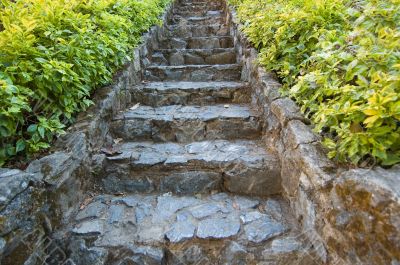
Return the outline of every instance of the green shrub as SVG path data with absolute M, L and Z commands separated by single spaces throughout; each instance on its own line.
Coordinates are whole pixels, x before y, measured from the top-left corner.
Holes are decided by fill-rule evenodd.
M 22 0 L 10 1 L 4 0 L 0 6 L 0 80 L 0 167 L 7 160 L 16 155 L 28 155 L 47 147 L 55 136 L 64 133 L 63 129 L 67 123 L 71 122 L 74 114 L 85 109 L 91 104 L 90 95 L 95 87 L 104 85 L 110 82 L 115 71 L 130 59 L 129 52 L 139 43 L 141 34 L 158 21 L 160 16 L 169 0 Z
M 296 100 L 305 114 L 315 123 L 315 130 L 325 136 L 324 145 L 330 149 L 329 156 L 340 161 L 350 161 L 356 164 L 363 162 L 378 163 L 385 165 L 391 165 L 400 162 L 400 0 L 322 0 L 318 1 L 304 0 L 230 0 L 237 9 L 239 17 L 244 25 L 243 29 L 249 38 L 260 51 L 260 63 L 270 70 L 275 70 L 284 83 L 282 92 Z

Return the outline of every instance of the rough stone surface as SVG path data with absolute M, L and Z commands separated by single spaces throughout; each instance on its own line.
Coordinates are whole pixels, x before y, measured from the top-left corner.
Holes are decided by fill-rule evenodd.
M 89 220 L 91 221 L 86 221 L 80 224 L 72 230 L 73 233 L 82 235 L 93 234 L 102 234 L 104 231 L 104 225 L 102 221 L 100 220 Z
M 40 175 L 48 184 L 58 187 L 67 179 L 68 179 L 72 172 L 78 168 L 80 164 L 80 161 L 70 153 L 60 152 L 55 153 L 32 162 L 27 169 L 27 172 Z
M 236 64 L 223 64 L 221 65 L 190 65 L 168 66 L 152 66 L 148 67 L 145 74 L 146 78 L 150 81 L 161 81 L 159 80 L 168 81 L 234 81 L 240 79 L 240 65 Z
M 176 194 L 186 195 L 187 194 L 206 193 L 213 190 L 217 190 L 219 188 L 221 181 L 221 177 L 219 173 L 207 172 L 202 172 L 195 171 L 191 172 L 176 173 L 168 176 L 161 180 L 160 187 L 160 192 L 172 192 Z M 170 163 L 174 162 L 171 159 L 169 162 Z M 176 162 L 180 162 L 179 160 L 175 160 Z
M 79 213 L 76 217 L 76 220 L 81 220 L 89 218 L 97 218 L 101 216 L 104 213 L 106 209 L 106 205 L 104 204 L 100 201 L 96 201 L 96 202 L 91 204 L 87 207 L 85 208 L 81 211 Z
M 287 123 L 291 120 L 304 120 L 304 118 L 300 111 L 299 107 L 291 100 L 287 98 L 281 98 L 283 99 L 278 99 L 272 102 L 271 105 L 271 109 L 273 113 L 277 116 L 282 126 L 286 126 Z
M 253 219 L 254 221 L 249 223 L 245 225 L 244 229 L 247 240 L 252 242 L 259 243 L 267 240 L 274 237 L 281 235 L 287 231 L 284 225 L 274 220 L 268 216 L 263 216 L 260 218 L 254 218 L 254 213 L 252 217 L 248 215 L 246 217 L 249 219 Z
M 234 236 L 239 232 L 240 227 L 240 223 L 238 219 L 230 218 L 214 218 L 212 219 L 208 219 L 200 221 L 197 232 L 197 236 L 200 238 L 212 238 L 216 239 L 229 237 Z
M 137 183 L 146 183 L 151 180 L 151 188 L 137 190 L 141 192 L 148 192 L 159 189 L 179 193 L 190 193 L 209 188 L 202 179 L 196 179 L 190 189 L 185 185 L 186 181 L 179 183 L 177 187 L 172 187 L 172 183 L 185 176 L 196 177 L 191 171 L 213 171 L 218 174 L 202 173 L 198 175 L 205 179 L 210 177 L 213 181 L 208 184 L 214 187 L 223 181 L 224 187 L 229 191 L 241 194 L 266 195 L 278 193 L 280 188 L 279 165 L 275 156 L 251 141 L 233 141 L 217 140 L 199 142 L 183 145 L 175 143 L 165 143 L 159 144 L 144 142 L 126 143 L 121 146 L 121 154 L 113 157 L 108 163 L 109 176 L 105 178 L 104 182 L 124 190 L 133 191 Z M 141 153 L 138 158 L 129 156 L 137 153 Z M 183 167 L 186 173 L 176 172 Z M 129 168 L 120 164 L 129 162 Z
M 230 242 L 229 244 L 224 251 L 221 260 L 223 265 L 243 265 L 248 264 L 248 252 L 245 247 L 235 242 Z
M 71 252 L 69 259 L 75 263 L 73 264 L 80 265 L 85 265 L 89 264 L 98 265 L 102 265 L 106 264 L 106 261 L 108 253 L 107 250 L 100 248 L 88 248 L 85 244 L 84 240 L 80 239 L 81 240 L 72 241 L 69 245 L 69 249 Z
M 247 107 L 238 105 L 231 105 L 227 107 L 223 105 L 208 106 L 204 107 L 196 106 L 187 106 L 173 105 L 154 108 L 145 106 L 141 106 L 135 110 L 131 110 L 117 117 L 113 125 L 114 134 L 119 137 L 129 140 L 149 140 L 186 142 L 199 141 L 207 139 L 252 139 L 260 135 L 260 123 L 255 112 Z M 143 128 L 144 122 L 150 125 Z
M 190 239 L 193 238 L 195 231 L 196 228 L 192 223 L 188 222 L 177 222 L 172 226 L 171 230 L 166 233 L 166 236 L 170 242 L 177 243 L 182 241 L 186 239 Z
M 32 174 L 21 171 L 16 169 L 12 169 L 0 168 L 0 210 L 12 200 L 16 196 L 28 188 L 30 181 L 37 181 L 41 179 L 39 175 Z
M 0 255 L 2 255 L 4 251 L 4 249 L 6 245 L 6 241 L 5 239 L 0 237 Z
M 279 242 L 265 250 L 265 243 L 254 239 L 259 237 L 255 235 L 257 223 L 260 219 L 266 220 L 266 215 L 263 210 L 267 205 L 268 200 L 255 200 L 247 197 L 233 196 L 226 193 L 219 193 L 214 195 L 192 196 L 175 196 L 167 194 L 162 196 L 150 195 L 131 195 L 126 197 L 107 195 L 101 195 L 94 198 L 87 208 L 95 206 L 100 202 L 108 202 L 106 211 L 91 220 L 76 220 L 71 229 L 71 240 L 77 242 L 72 250 L 73 256 L 84 262 L 102 260 L 106 256 L 108 261 L 118 259 L 125 262 L 135 262 L 139 264 L 181 264 L 197 261 L 203 259 L 208 264 L 257 264 L 269 258 L 254 254 L 273 250 L 274 255 L 281 258 L 281 253 L 298 253 L 290 250 L 293 244 L 282 246 Z M 277 230 L 278 221 L 270 219 L 266 229 L 259 227 L 258 234 L 268 233 L 266 237 L 275 237 L 275 240 L 284 239 Z M 290 219 L 290 212 L 280 211 L 280 219 Z M 248 227 L 254 223 L 254 236 L 248 239 Z M 254 218 L 246 223 L 240 221 L 240 215 Z M 77 241 L 85 239 L 90 240 L 91 245 L 83 245 Z M 296 231 L 296 227 L 284 228 L 287 233 Z M 136 218 L 138 209 L 141 209 L 141 218 Z M 108 221 L 113 217 L 113 222 Z

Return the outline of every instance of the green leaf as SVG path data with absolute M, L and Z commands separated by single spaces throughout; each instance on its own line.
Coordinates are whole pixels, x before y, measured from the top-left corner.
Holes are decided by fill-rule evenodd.
M 26 145 L 25 144 L 25 140 L 23 139 L 19 139 L 16 144 L 16 153 L 20 152 L 24 150 L 25 150 Z

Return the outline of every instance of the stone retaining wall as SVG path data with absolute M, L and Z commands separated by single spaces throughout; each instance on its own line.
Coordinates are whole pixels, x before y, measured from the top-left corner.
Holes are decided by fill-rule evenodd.
M 328 159 L 320 143 L 320 137 L 313 132 L 309 123 L 300 112 L 299 108 L 290 98 L 281 96 L 279 92 L 280 84 L 276 77 L 272 74 L 267 72 L 256 63 L 258 54 L 241 31 L 235 11 L 229 7 L 226 13 L 227 19 L 231 24 L 231 30 L 239 58 L 243 65 L 242 78 L 250 82 L 252 89 L 252 103 L 261 109 L 265 122 L 265 129 L 264 136 L 266 147 L 275 151 L 280 158 L 282 168 L 281 172 L 283 193 L 289 202 L 306 235 L 310 238 L 321 258 L 330 264 L 399 264 L 400 260 L 400 166 L 385 170 L 379 167 L 372 169 L 347 169 L 339 166 Z
M 153 26 L 142 38 L 142 44 L 133 51 L 133 61 L 127 65 L 116 74 L 111 85 L 97 89 L 93 99 L 95 104 L 89 109 L 78 116 L 75 124 L 68 129 L 67 134 L 57 140 L 49 155 L 32 162 L 25 171 L 14 169 L 0 168 L 0 264 L 42 264 L 47 254 L 63 262 L 66 258 L 63 250 L 65 242 L 60 242 L 52 236 L 55 231 L 67 223 L 71 215 L 78 210 L 79 203 L 90 195 L 90 191 L 94 189 L 96 174 L 101 174 L 102 166 L 105 156 L 100 153 L 100 148 L 107 144 L 112 145 L 112 140 L 109 135 L 109 122 L 114 115 L 130 106 L 134 87 L 142 80 L 143 70 L 148 63 L 147 56 L 154 43 L 158 43 L 165 31 L 165 26 Z M 171 18 L 172 4 L 163 15 L 163 22 Z

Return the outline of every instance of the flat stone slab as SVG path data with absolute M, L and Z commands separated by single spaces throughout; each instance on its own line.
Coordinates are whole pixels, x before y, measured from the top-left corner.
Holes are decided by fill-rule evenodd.
M 258 114 L 247 106 L 233 104 L 231 105 L 193 106 L 172 105 L 159 107 L 141 106 L 134 110 L 130 110 L 116 117 L 112 123 L 112 131 L 116 138 L 120 138 L 137 141 L 150 140 L 166 142 L 169 141 L 173 142 L 175 141 L 184 143 L 196 141 L 220 139 L 254 139 L 260 137 L 261 133 L 261 123 L 259 120 Z
M 274 220 L 270 216 L 266 215 L 259 218 L 254 214 L 250 215 L 246 213 L 244 220 L 251 223 L 244 225 L 245 236 L 247 240 L 256 243 L 260 243 L 262 242 L 283 234 L 287 231 L 287 229 L 284 224 Z
M 263 196 L 279 193 L 281 188 L 280 183 L 280 170 L 278 158 L 273 154 L 261 147 L 254 141 L 241 140 L 237 141 L 214 140 L 210 141 L 193 142 L 189 144 L 169 143 L 131 142 L 122 144 L 120 155 L 108 157 L 106 174 L 102 181 L 105 189 L 111 192 L 151 192 L 158 190 L 180 194 L 192 194 L 201 193 L 215 189 L 219 190 L 221 185 L 228 191 L 240 194 Z
M 219 48 L 215 49 L 171 49 L 161 50 L 155 51 L 156 56 L 158 61 L 161 54 L 168 64 L 166 65 L 180 65 L 184 64 L 189 65 L 203 65 L 208 64 L 212 65 L 225 64 L 236 64 L 236 54 L 234 48 Z
M 154 107 L 168 105 L 199 105 L 224 103 L 228 104 L 237 103 L 248 103 L 250 90 L 247 83 L 241 82 L 231 82 L 227 81 L 213 82 L 193 82 L 178 81 L 174 82 L 148 82 L 132 91 L 132 96 L 133 102 L 140 102 L 144 105 L 152 106 Z
M 153 81 L 233 81 L 240 80 L 241 74 L 241 65 L 237 64 L 215 64 L 213 65 L 206 64 L 202 65 L 189 65 L 167 66 L 150 66 L 146 68 L 145 72 L 145 76 L 146 80 Z
M 225 22 L 223 16 L 216 16 L 213 14 L 207 15 L 209 14 L 203 15 L 196 15 L 198 16 L 191 14 L 190 16 L 175 14 L 170 20 L 169 22 L 177 24 L 177 23 L 186 24 L 204 25 L 217 24 L 222 24 Z
M 87 207 L 96 208 L 99 201 L 106 202 L 107 209 L 98 216 L 91 220 L 79 220 L 72 224 L 71 231 L 71 240 L 81 240 L 81 242 L 91 242 L 90 248 L 98 248 L 118 254 L 120 250 L 129 250 L 125 253 L 134 253 L 132 260 L 136 261 L 145 259 L 156 263 L 137 263 L 141 264 L 162 264 L 161 260 L 167 258 L 161 253 L 167 253 L 168 264 L 180 264 L 184 261 L 188 264 L 194 260 L 206 258 L 207 263 L 199 264 L 234 264 L 239 261 L 244 261 L 237 264 L 265 264 L 259 262 L 275 260 L 296 261 L 300 254 L 312 258 L 312 250 L 304 247 L 308 244 L 298 236 L 296 224 L 289 227 L 286 223 L 293 218 L 287 210 L 280 211 L 277 219 L 272 217 L 272 213 L 268 206 L 268 200 L 231 195 L 226 193 L 217 194 L 198 196 L 146 195 L 116 196 L 112 195 L 101 195 L 95 198 Z M 147 214 L 139 219 L 135 219 L 135 211 L 143 208 L 143 204 L 148 207 Z M 275 198 L 275 203 L 280 205 L 279 209 L 289 209 L 283 199 Z M 218 254 L 219 263 L 212 259 L 211 253 Z M 307 262 L 298 264 L 318 264 L 307 258 Z M 242 221 L 242 216 L 253 217 Z
M 175 196 L 167 194 L 161 195 L 142 195 L 122 196 L 102 195 L 94 198 L 92 202 L 78 212 L 71 233 L 82 236 L 98 236 L 102 247 L 106 244 L 118 245 L 118 241 L 107 237 L 122 235 L 125 228 L 132 234 L 127 234 L 121 237 L 121 244 L 144 242 L 158 244 L 166 243 L 165 238 L 170 242 L 176 243 L 196 238 L 204 238 L 223 239 L 233 237 L 243 237 L 250 242 L 262 242 L 253 239 L 257 237 L 271 234 L 278 236 L 275 228 L 279 226 L 286 227 L 283 223 L 272 218 L 266 208 L 268 200 L 256 200 L 240 196 L 234 196 L 224 193 L 214 195 L 194 196 Z M 90 215 L 90 219 L 80 219 L 100 206 L 102 210 L 96 215 Z M 283 211 L 278 218 L 285 220 L 289 214 Z M 239 201 L 255 202 L 244 204 L 238 208 Z M 283 200 L 278 200 L 278 204 L 285 204 Z M 265 225 L 258 225 L 261 219 Z M 259 218 L 249 218 L 249 216 L 259 216 Z M 247 230 L 251 229 L 251 237 Z M 137 219 L 139 211 L 141 216 Z M 257 205 L 262 207 L 253 208 Z M 242 216 L 246 216 L 245 221 Z
M 176 243 L 183 241 L 187 239 L 190 239 L 194 237 L 196 226 L 189 222 L 183 222 L 185 221 L 174 223 L 171 229 L 165 235 L 167 239 L 171 242 Z
M 168 27 L 169 31 L 170 31 L 168 35 L 172 37 L 190 38 L 191 37 L 203 37 L 212 35 L 219 36 L 225 36 L 229 35 L 229 28 L 226 24 L 203 25 L 198 25 L 182 23 Z M 207 12 L 196 12 L 195 14 L 199 16 L 203 16 L 207 15 Z M 180 13 L 183 15 L 189 14 L 186 10 Z
M 240 221 L 236 218 L 213 218 L 211 219 L 207 219 L 200 222 L 198 226 L 197 235 L 200 238 L 210 238 L 217 239 L 226 238 L 237 235 L 240 229 Z
M 177 37 L 173 37 L 161 42 L 158 49 L 209 49 L 230 48 L 234 48 L 233 37 L 226 35 L 228 36 L 223 36 L 201 37 L 191 37 L 185 38 Z M 215 19 L 214 17 L 210 17 L 210 20 Z

